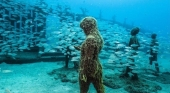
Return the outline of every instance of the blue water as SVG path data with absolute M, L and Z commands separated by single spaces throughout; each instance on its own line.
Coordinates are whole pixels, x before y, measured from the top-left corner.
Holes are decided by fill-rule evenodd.
M 56 0 L 56 2 L 61 2 L 65 4 L 68 4 L 75 13 L 81 13 L 80 7 L 86 8 L 89 12 L 87 13 L 92 16 L 99 16 L 99 12 L 101 9 L 103 18 L 107 19 L 111 19 L 114 15 L 116 16 L 116 20 L 123 23 L 125 18 L 127 20 L 126 23 L 128 24 L 132 24 L 133 22 L 135 26 L 138 26 L 145 29 L 150 30 L 154 32 L 158 32 L 159 31 L 163 33 L 166 33 L 170 31 L 170 25 L 169 27 L 170 21 L 170 0 Z M 49 4 L 54 5 L 55 5 L 54 1 L 46 0 Z
M 170 21 L 170 0 L 96 0 L 98 1 L 94 0 L 43 0 L 45 1 L 49 4 L 48 5 L 53 7 L 54 9 L 58 2 L 59 3 L 61 4 L 70 6 L 72 11 L 75 13 L 82 13 L 80 9 L 82 6 L 82 8 L 86 8 L 88 11 L 88 15 L 97 17 L 99 16 L 99 12 L 102 11 L 102 16 L 103 18 L 111 20 L 114 15 L 116 19 L 116 21 L 123 23 L 126 18 L 126 23 L 130 25 L 133 24 L 147 30 L 154 32 L 160 32 L 164 35 L 166 35 L 170 30 L 170 25 L 169 27 Z M 37 1 L 35 1 L 27 0 L 29 1 L 24 1 L 28 3 L 33 3 Z M 22 1 L 24 0 L 20 0 L 18 1 Z
M 116 20 L 120 22 L 123 22 L 126 17 L 127 19 L 127 23 L 130 24 L 134 23 L 136 25 L 153 31 L 157 31 L 166 32 L 170 31 L 170 26 L 167 24 L 170 24 L 170 13 L 169 9 L 170 5 L 170 1 L 168 0 L 126 0 L 84 0 L 45 0 L 49 5 L 50 6 L 55 7 L 57 3 L 60 3 L 64 5 L 69 5 L 74 13 L 81 13 L 80 7 L 87 8 L 88 10 L 88 14 L 92 16 L 98 16 L 100 9 L 102 12 L 102 16 L 107 19 L 111 19 L 114 15 L 116 16 Z M 31 3 L 37 2 L 36 1 L 36 0 L 34 1 L 28 0 L 24 2 Z M 24 1 L 22 0 L 17 0 L 20 1 Z
M 122 40 L 129 40 L 129 34 L 127 31 L 133 27 L 136 26 L 141 29 L 142 35 L 139 33 L 141 37 L 138 38 L 143 42 L 142 40 L 147 40 L 147 43 L 150 39 L 150 36 L 144 36 L 148 33 L 156 33 L 158 36 L 158 40 L 160 43 L 160 52 L 158 56 L 158 60 L 160 64 L 161 72 L 169 72 L 170 58 L 169 60 L 170 51 L 169 53 L 170 47 L 170 25 L 169 27 L 170 21 L 170 0 L 43 0 L 48 4 L 48 8 L 50 7 L 55 9 L 58 4 L 65 6 L 69 6 L 72 13 L 82 14 L 81 8 L 88 10 L 87 16 L 93 16 L 99 20 L 100 15 L 102 19 L 108 20 L 112 23 L 114 17 L 116 22 L 115 24 L 119 24 L 124 27 L 117 29 L 115 26 L 115 30 L 116 34 L 120 29 L 126 29 L 121 31 L 121 35 L 116 36 Z M 35 64 L 36 63 L 30 64 L 19 65 L 14 64 L 10 65 L 4 62 L 0 62 L 0 77 L 4 86 L 0 85 L 0 92 L 10 93 L 13 91 L 19 91 L 20 83 L 24 86 L 22 91 L 13 93 L 31 93 L 28 87 L 35 89 L 33 93 L 38 93 L 41 88 L 43 89 L 41 93 L 59 93 L 60 90 L 64 91 L 63 93 L 72 93 L 70 92 L 66 92 L 62 88 L 73 91 L 77 93 L 79 92 L 79 88 L 78 83 L 72 85 L 72 83 L 64 83 L 58 80 L 59 81 L 55 81 L 52 76 L 51 78 L 46 74 L 54 69 L 62 67 L 65 65 L 62 60 L 61 64 L 37 62 L 39 63 Z M 68 37 L 67 31 L 71 31 L 67 28 L 68 24 L 66 27 L 60 28 L 62 22 L 60 22 L 58 16 L 53 16 L 51 15 L 46 17 L 48 21 L 46 23 L 46 37 L 50 40 L 46 43 L 50 45 L 54 44 L 53 47 L 57 47 L 61 45 L 61 47 L 65 47 L 64 44 L 56 44 L 61 41 L 65 41 Z M 107 32 L 100 32 L 105 39 L 105 43 L 112 39 L 111 35 L 115 38 L 114 33 L 110 34 L 104 34 Z M 34 5 L 38 0 L 13 0 L 22 2 L 27 5 Z M 58 32 L 56 31 L 61 31 L 63 37 L 61 36 L 62 39 L 54 38 L 48 38 L 53 36 L 53 32 Z M 107 69 L 104 73 L 106 74 L 110 72 L 110 69 L 114 74 L 115 71 L 109 68 L 104 67 Z M 72 28 L 77 30 L 77 32 L 80 31 L 79 24 L 78 22 L 78 26 L 73 26 Z M 143 62 L 148 64 L 148 58 L 144 55 L 141 59 L 147 58 Z M 102 65 L 104 65 L 107 63 L 107 59 L 103 60 L 101 57 Z M 23 55 L 20 51 L 20 57 L 26 56 L 30 57 L 31 54 L 27 54 Z M 109 55 L 105 54 L 108 58 L 113 52 L 111 49 L 108 54 Z M 32 84 L 32 82 L 36 82 L 37 91 Z M 21 80 L 19 84 L 15 84 L 14 80 Z M 107 93 L 111 90 L 113 91 L 113 89 L 107 87 Z M 29 35 L 25 40 L 29 40 Z M 62 84 L 62 86 L 59 86 L 58 82 Z M 8 44 L 4 44 L 5 47 L 2 48 L 7 49 L 5 45 Z M 146 52 L 147 50 L 143 49 L 142 51 Z M 61 88 L 57 90 L 56 86 Z M 7 38 L 3 43 L 8 41 Z M 46 45 L 47 50 L 48 52 L 48 45 Z M 33 58 L 37 58 L 33 54 Z M 23 82 L 26 82 L 29 86 L 28 86 Z M 108 27 L 107 29 L 109 32 L 110 30 Z M 54 92 L 47 92 L 51 90 Z M 71 64 L 73 67 L 73 63 L 68 63 Z M 166 90 L 165 86 L 164 88 L 165 92 Z M 11 39 L 15 42 L 16 40 Z M 80 34 L 81 36 L 85 34 Z M 23 89 L 28 89 L 26 91 Z M 65 34 L 65 38 L 63 38 L 64 36 Z M 112 40 L 110 41 L 112 44 Z M 147 47 L 148 50 L 148 46 L 144 46 Z M 76 71 L 76 75 L 78 75 L 77 73 Z M 77 27 L 79 28 L 73 28 Z M 25 32 L 22 33 L 25 34 Z M 78 37 L 84 37 L 80 36 Z M 82 41 L 78 42 L 79 43 Z M 65 49 L 60 49 L 63 50 Z

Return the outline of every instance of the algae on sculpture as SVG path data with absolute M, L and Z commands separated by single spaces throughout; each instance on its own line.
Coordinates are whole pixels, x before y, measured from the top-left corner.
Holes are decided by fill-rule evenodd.
M 80 89 L 80 93 L 87 93 L 89 88 L 90 83 L 94 83 L 93 84 L 97 92 L 98 93 L 104 93 L 104 89 L 102 75 L 102 67 L 101 65 L 98 57 L 101 50 L 103 46 L 103 40 L 98 30 L 97 26 L 97 22 L 95 18 L 91 17 L 86 17 L 81 21 L 80 26 L 83 30 L 86 36 L 86 38 L 84 42 L 82 43 L 81 47 L 74 47 L 79 50 L 80 48 L 81 54 L 80 61 L 79 78 Z

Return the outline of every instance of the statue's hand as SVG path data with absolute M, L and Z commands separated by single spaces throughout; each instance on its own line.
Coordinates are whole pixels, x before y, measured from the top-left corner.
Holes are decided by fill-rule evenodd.
M 79 46 L 75 46 L 73 47 L 77 50 L 80 50 L 82 48 Z

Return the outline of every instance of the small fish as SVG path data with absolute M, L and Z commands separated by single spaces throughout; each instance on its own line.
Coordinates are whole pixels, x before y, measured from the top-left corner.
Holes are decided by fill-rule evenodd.
M 21 23 L 23 21 L 17 21 L 17 23 Z
M 43 54 L 45 52 L 39 51 L 39 54 Z
M 136 44 L 132 44 L 131 47 L 138 47 L 138 45 Z
M 44 23 L 41 23 L 37 24 L 37 26 L 42 26 L 43 24 Z
M 30 25 L 30 27 L 33 27 L 35 25 Z
M 2 73 L 10 73 L 14 71 L 11 70 L 2 70 Z
M 146 75 L 143 76 L 151 77 L 152 78 L 157 76 L 151 75 L 144 74 Z
M 152 55 L 148 54 L 145 56 L 152 57 L 154 57 Z
M 131 72 L 130 72 L 127 74 L 131 77 L 135 75 Z

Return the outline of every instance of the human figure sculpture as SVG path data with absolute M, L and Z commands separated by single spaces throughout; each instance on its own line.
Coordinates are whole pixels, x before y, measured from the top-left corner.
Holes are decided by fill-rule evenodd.
M 75 48 L 76 49 L 81 51 L 80 63 L 79 70 L 79 77 L 80 93 L 87 93 L 89 88 L 91 82 L 93 84 L 95 89 L 96 89 L 97 93 L 105 93 L 103 84 L 102 73 L 102 67 L 100 63 L 100 61 L 98 57 L 101 50 L 103 46 L 103 39 L 99 32 L 98 28 L 97 27 L 97 22 L 95 18 L 91 17 L 86 17 L 81 21 L 80 26 L 83 30 L 86 36 L 86 38 L 82 44 L 82 45 L 78 47 L 76 45 Z

